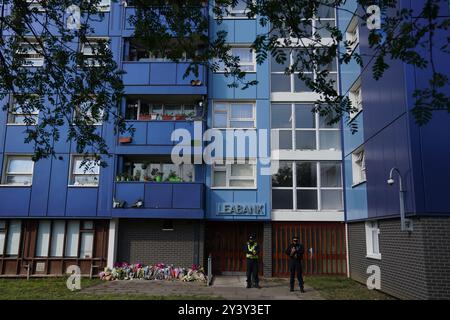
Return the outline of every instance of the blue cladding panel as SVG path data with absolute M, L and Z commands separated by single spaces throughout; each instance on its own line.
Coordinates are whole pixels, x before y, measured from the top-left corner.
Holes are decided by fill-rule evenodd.
M 173 189 L 172 191 L 173 186 L 172 184 L 164 183 L 156 183 L 152 184 L 145 184 L 145 208 L 151 208 L 155 209 L 160 208 L 172 208 L 172 195 Z
M 176 84 L 176 80 L 177 78 L 176 73 L 177 67 L 175 63 L 152 63 L 151 67 L 150 80 L 150 85 L 161 85 Z
M 6 129 L 6 135 L 5 150 L 4 148 L 5 153 L 33 153 L 34 149 L 32 144 L 25 144 L 24 141 L 27 135 L 25 132 L 27 126 L 17 125 L 8 125 Z
M 70 187 L 69 186 L 67 193 L 66 216 L 83 217 L 95 217 L 97 214 L 97 200 L 98 188 Z
M 132 128 L 135 129 L 134 136 L 133 134 L 131 145 L 145 145 L 146 143 L 147 129 L 147 122 L 141 122 L 135 121 L 133 122 L 129 121 L 131 122 L 127 122 L 127 124 L 132 125 Z M 124 137 L 127 136 L 127 137 L 132 136 L 128 133 L 127 133 L 123 135 Z
M 24 217 L 28 216 L 30 200 L 31 191 L 31 187 L 0 187 L 0 197 L 1 201 L 0 210 L 0 216 L 7 217 Z
M 50 183 L 49 191 L 48 210 L 48 216 L 65 216 L 66 199 L 67 189 L 68 184 L 69 162 L 69 156 L 65 155 L 57 154 L 56 157 L 62 157 L 62 160 L 52 159 L 52 163 Z
M 144 188 L 145 184 L 143 183 L 132 182 L 128 183 L 116 183 L 116 190 L 115 195 L 116 193 L 115 199 L 119 201 L 126 201 L 127 205 L 131 205 L 136 201 L 140 199 L 144 199 Z
M 173 184 L 173 207 L 179 209 L 201 209 L 203 206 L 202 190 L 203 186 L 202 184 Z
M 425 205 L 424 212 L 429 213 L 445 213 L 450 214 L 449 188 L 448 183 L 450 180 L 450 171 L 449 167 L 450 163 L 450 114 L 445 110 L 436 112 L 435 113 L 432 120 L 425 126 L 420 129 L 422 150 L 421 157 L 421 164 L 423 172 L 423 187 L 427 192 L 417 195 L 418 198 L 423 196 Z
M 352 159 L 351 154 L 345 158 L 344 162 L 345 168 L 345 181 L 346 203 L 346 213 L 348 221 L 363 219 L 368 218 L 367 203 L 367 192 L 365 183 L 352 187 Z
M 256 26 L 257 24 L 255 20 L 241 19 L 236 19 L 238 20 L 234 20 L 235 24 L 234 32 L 235 30 L 234 41 L 236 43 L 244 43 L 248 44 L 253 43 L 254 40 L 256 36 Z
M 406 212 L 415 212 L 413 204 L 414 192 L 412 185 L 412 176 L 410 164 L 410 159 L 408 150 L 409 146 L 406 119 L 406 115 L 403 116 L 370 140 L 366 142 L 365 146 L 367 173 L 367 183 L 368 199 L 369 217 L 381 217 L 399 214 L 399 202 L 398 183 L 393 186 L 389 186 L 386 182 L 388 178 L 391 167 L 397 167 L 402 174 L 404 185 L 406 189 Z
M 172 121 L 166 122 L 153 122 L 149 123 L 147 141 L 148 144 L 153 145 L 172 145 L 173 143 L 170 138 L 172 133 L 174 129 L 174 124 Z
M 51 168 L 52 159 L 44 159 L 37 162 L 34 166 L 33 183 L 31 195 L 30 216 L 47 216 L 47 208 L 49 193 L 49 179 Z
M 127 63 L 123 63 L 123 70 L 127 73 L 123 75 L 123 80 L 124 84 L 129 85 L 148 85 L 150 81 L 150 63 L 130 62 Z
M 350 154 L 364 142 L 364 136 L 363 116 L 361 111 L 353 120 L 357 125 L 357 132 L 353 133 L 351 132 L 349 127 L 345 124 L 343 125 L 344 145 L 344 153 L 346 156 Z

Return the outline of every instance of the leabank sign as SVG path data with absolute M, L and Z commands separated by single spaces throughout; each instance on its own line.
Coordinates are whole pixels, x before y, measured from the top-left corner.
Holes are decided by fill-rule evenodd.
M 221 215 L 266 215 L 265 203 L 218 203 L 218 214 Z

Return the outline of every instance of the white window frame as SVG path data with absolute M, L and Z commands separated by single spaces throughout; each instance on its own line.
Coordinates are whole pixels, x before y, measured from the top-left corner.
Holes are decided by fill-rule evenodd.
M 213 118 L 212 120 L 213 124 L 213 128 L 218 129 L 240 129 L 244 130 L 247 129 L 257 129 L 256 118 L 256 102 L 250 102 L 246 101 L 238 102 L 215 101 L 213 104 Z M 233 118 L 231 117 L 233 105 L 241 105 L 244 104 L 252 104 L 252 114 L 254 115 L 250 118 Z M 227 127 L 216 126 L 215 119 L 215 113 L 227 113 Z M 253 127 L 231 127 L 230 124 L 232 122 L 253 122 Z M 226 111 L 219 111 L 216 109 L 216 105 L 226 105 Z
M 92 49 L 101 41 L 105 41 L 106 43 L 106 47 L 109 48 L 109 46 L 108 42 L 111 38 L 104 37 L 100 37 L 90 38 L 88 37 L 86 42 L 81 43 L 80 50 L 80 51 L 83 55 L 83 59 L 86 66 L 91 67 L 99 67 L 100 65 L 96 58 L 99 54 L 95 52 L 95 48 L 93 51 Z M 89 61 L 93 61 L 95 63 L 85 63 Z M 90 52 L 88 52 L 88 47 L 90 50 Z
M 179 105 L 181 109 L 181 113 L 180 115 L 188 116 L 189 115 L 185 112 L 186 107 L 193 107 L 194 109 L 194 116 L 196 116 L 198 111 L 198 106 L 194 103 L 160 103 L 154 102 L 156 103 L 152 103 L 151 111 L 149 115 L 156 114 L 160 116 L 167 115 L 166 111 L 166 107 L 168 106 L 175 105 Z M 139 119 L 141 115 L 141 111 L 142 99 L 138 98 L 137 99 L 137 112 L 137 119 L 124 119 L 127 121 L 152 121 L 157 120 L 159 119 L 139 120 Z M 156 104 L 157 105 L 161 107 L 161 114 L 153 112 L 153 108 Z M 127 98 L 126 96 L 125 103 L 125 114 L 127 111 L 128 105 L 132 105 L 127 103 Z
M 352 177 L 353 187 L 366 182 L 366 173 L 365 156 L 365 152 L 363 147 L 360 147 L 352 153 Z
M 74 173 L 75 167 L 75 163 L 80 159 L 86 159 L 90 161 L 96 162 L 96 161 L 82 155 L 72 155 L 70 161 L 70 170 L 68 186 L 71 187 L 98 187 L 100 178 L 100 165 L 97 163 L 97 173 Z M 97 183 L 89 184 L 75 184 L 75 177 L 77 176 L 97 176 Z M 74 182 L 72 185 L 72 181 Z M 91 170 L 90 168 L 89 171 Z
M 366 221 L 365 223 L 366 245 L 366 257 L 374 259 L 381 260 L 381 254 L 379 244 L 379 238 L 380 232 L 379 225 L 378 221 Z
M 30 46 L 33 45 L 39 48 L 40 44 L 39 44 L 37 39 L 29 39 L 29 42 L 25 42 L 25 41 L 20 43 L 20 48 L 17 52 L 17 54 L 22 55 L 25 63 L 21 65 L 23 66 L 21 67 L 42 67 L 44 64 L 44 56 L 33 48 L 33 47 Z M 25 53 L 23 49 L 24 46 L 29 46 L 28 50 Z M 29 62 L 31 63 L 26 63 Z
M 289 163 L 291 165 L 292 175 L 292 187 L 275 187 L 271 186 L 271 190 L 292 190 L 292 200 L 293 207 L 290 209 L 272 209 L 272 211 L 277 212 L 343 212 L 343 198 L 342 165 L 340 161 L 306 161 L 298 160 L 294 161 L 288 160 L 280 160 L 280 161 Z M 310 187 L 305 187 L 297 186 L 297 164 L 303 162 L 315 163 L 316 169 L 316 186 Z M 340 174 L 341 178 L 340 187 L 326 187 L 322 186 L 321 175 L 321 163 L 327 164 L 327 163 L 341 166 L 340 167 L 341 172 Z M 297 190 L 313 190 L 317 192 L 317 209 L 298 209 Z M 340 191 L 341 195 L 341 199 L 342 209 L 323 209 L 322 198 L 322 191 L 331 190 Z
M 20 106 L 16 107 L 14 106 L 16 103 L 15 97 L 16 95 L 11 94 L 10 97 L 8 113 L 7 125 L 16 125 L 21 126 L 28 125 L 24 122 L 16 122 L 16 120 L 15 120 L 17 116 L 23 116 L 25 115 L 33 119 L 35 123 L 32 125 L 37 125 L 38 121 L 39 114 L 39 110 L 35 110 L 29 114 L 24 112 L 20 109 Z
M 269 89 L 272 94 L 277 93 L 282 93 L 280 94 L 287 93 L 295 94 L 308 93 L 313 93 L 311 90 L 307 91 L 295 91 L 295 81 L 302 81 L 297 77 L 300 72 L 296 71 L 289 74 L 285 74 L 285 71 L 273 71 L 271 66 L 270 77 L 270 82 L 272 83 L 272 75 L 283 75 L 289 77 L 290 83 L 290 91 L 272 91 L 272 86 L 271 84 Z M 288 55 L 286 61 L 288 63 L 288 67 L 292 65 L 295 58 L 294 55 L 296 50 L 304 50 L 308 48 L 298 47 L 300 48 L 284 48 L 290 51 Z M 338 66 L 338 62 L 336 57 L 335 64 L 336 67 L 334 71 L 330 70 L 328 76 L 332 78 L 332 76 L 336 78 L 335 83 L 335 90 L 337 91 L 339 87 Z M 303 72 L 304 75 L 309 75 L 314 81 L 317 79 L 317 75 L 313 68 L 310 69 L 312 70 Z
M 233 19 L 241 19 L 239 20 L 245 19 L 249 19 L 247 16 L 246 14 L 246 10 L 237 10 L 230 5 L 231 6 L 227 6 L 227 10 L 229 13 L 228 15 L 227 12 L 224 12 L 222 19 L 232 20 Z M 214 19 L 218 19 L 218 16 L 215 15 Z M 256 3 L 256 0 L 253 0 L 253 3 Z M 251 17 L 250 19 L 255 19 L 255 17 Z M 232 15 L 234 14 L 239 14 L 237 15 Z M 247 2 L 245 0 L 243 1 Z
M 346 32 L 346 40 L 352 42 L 348 49 L 349 53 L 352 53 L 359 44 L 359 37 L 360 39 L 359 32 L 359 28 L 358 21 L 359 17 L 355 15 L 350 22 Z
M 74 111 L 73 114 L 73 121 L 75 124 L 75 120 L 78 115 L 82 110 L 85 111 L 87 117 L 90 119 L 94 120 L 92 117 L 92 112 L 91 108 L 84 107 L 78 108 L 78 106 L 77 106 Z M 102 109 L 99 116 L 99 119 L 94 122 L 90 123 L 87 124 L 89 125 L 96 126 L 100 126 L 103 124 L 104 110 L 105 109 Z M 93 97 L 91 98 L 94 100 L 97 98 Z M 87 103 L 89 102 L 85 102 L 83 103 Z
M 7 232 L 6 230 L 5 248 L 4 250 L 5 256 L 18 256 L 20 251 L 20 247 L 22 235 L 22 225 L 21 220 L 12 220 L 8 222 Z M 12 234 L 11 231 L 11 225 L 14 224 L 18 225 L 18 228 L 19 232 L 17 233 Z
M 352 104 L 352 107 L 357 109 L 358 111 L 354 112 L 350 112 L 349 117 L 350 115 L 350 119 L 354 119 L 363 109 L 362 94 L 361 87 L 361 83 L 360 79 L 358 79 L 349 90 L 349 98 Z
M 271 113 L 274 106 L 281 105 L 291 105 L 291 128 L 271 128 L 271 132 L 279 131 L 291 131 L 292 149 L 281 149 L 279 150 L 299 151 L 303 152 L 314 151 L 337 151 L 341 150 L 342 146 L 342 142 L 339 137 L 340 144 L 335 148 L 325 149 L 321 149 L 320 137 L 321 133 L 328 131 L 340 133 L 340 127 L 338 126 L 334 128 L 330 127 L 321 127 L 320 124 L 321 117 L 317 111 L 314 115 L 314 121 L 315 125 L 314 128 L 297 128 L 296 119 L 296 113 L 295 115 L 297 105 L 313 106 L 313 103 L 287 103 L 277 102 L 271 104 Z M 297 149 L 296 142 L 297 137 L 296 136 L 296 131 L 315 132 L 315 139 L 316 149 Z M 273 137 L 271 134 L 271 139 Z
M 256 159 L 250 159 L 245 161 L 239 161 L 225 160 L 225 162 L 221 161 L 214 161 L 211 167 L 212 172 L 211 177 L 211 189 L 257 189 L 257 177 L 256 173 L 257 169 Z M 244 165 L 242 164 L 252 165 L 252 176 L 232 176 L 231 173 L 233 165 Z M 215 186 L 215 172 L 225 172 L 225 178 L 226 186 Z M 243 187 L 234 186 L 230 186 L 230 181 L 237 181 L 239 180 L 247 180 L 245 181 L 253 180 L 253 186 Z
M 3 256 L 5 251 L 7 238 L 6 237 L 7 229 L 6 224 L 6 220 L 0 220 L 0 256 Z
M 313 37 L 314 33 L 319 30 L 319 24 L 323 22 L 323 24 L 330 23 L 334 23 L 334 27 L 335 26 L 337 25 L 336 20 L 336 8 L 335 10 L 334 16 L 333 18 L 325 17 L 319 17 L 315 16 L 311 19 L 302 19 L 303 21 L 307 20 L 311 20 L 311 33 L 310 37 Z M 310 41 L 306 38 L 302 39 L 302 40 L 292 37 L 289 39 L 294 43 L 300 43 L 305 46 L 309 45 Z M 328 38 L 322 37 L 322 42 L 326 42 L 331 40 L 331 38 Z M 278 42 L 283 43 L 283 38 L 278 38 Z
M 31 187 L 33 181 L 34 163 L 32 160 L 32 156 L 30 155 L 5 155 L 4 162 L 2 185 L 7 186 L 12 186 Z M 12 172 L 8 171 L 11 160 L 15 160 L 13 159 L 24 159 L 28 160 L 32 162 L 32 167 L 31 172 Z M 31 180 L 29 184 L 7 183 L 7 177 L 9 176 L 30 176 Z
M 245 66 L 251 66 L 253 70 L 243 70 L 241 69 L 242 72 L 247 73 L 256 73 L 257 71 L 256 57 L 256 53 L 254 49 L 249 46 L 239 45 L 231 45 L 232 47 L 229 52 L 230 56 L 234 56 L 233 51 L 235 49 L 247 49 L 252 51 L 252 62 L 250 63 L 240 61 L 239 64 L 240 67 Z M 219 64 L 219 69 L 214 71 L 214 73 L 226 73 L 227 71 L 225 66 L 223 63 L 216 59 L 215 62 Z

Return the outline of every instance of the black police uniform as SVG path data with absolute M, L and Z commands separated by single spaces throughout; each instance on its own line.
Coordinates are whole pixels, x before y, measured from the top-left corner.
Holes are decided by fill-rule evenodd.
M 295 279 L 295 273 L 297 273 L 297 277 L 299 284 L 301 290 L 303 291 L 304 285 L 302 274 L 302 262 L 304 251 L 303 245 L 299 243 L 295 244 L 291 243 L 288 247 L 285 252 L 289 257 L 290 284 L 291 291 L 294 289 Z M 292 248 L 296 249 L 292 254 Z

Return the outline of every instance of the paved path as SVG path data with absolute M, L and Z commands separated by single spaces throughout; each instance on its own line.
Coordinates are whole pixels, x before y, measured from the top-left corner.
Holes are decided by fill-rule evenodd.
M 215 278 L 212 286 L 208 287 L 202 283 L 158 280 L 130 280 L 103 282 L 100 284 L 82 290 L 82 292 L 93 294 L 139 294 L 159 296 L 167 296 L 172 295 L 206 297 L 214 297 L 226 299 L 259 300 L 318 300 L 322 299 L 319 293 L 307 285 L 305 285 L 305 293 L 300 293 L 297 287 L 295 292 L 289 292 L 289 288 L 288 279 L 279 278 L 261 279 L 260 284 L 262 288 L 258 289 L 253 288 L 249 289 L 245 288 L 245 276 L 222 276 Z

